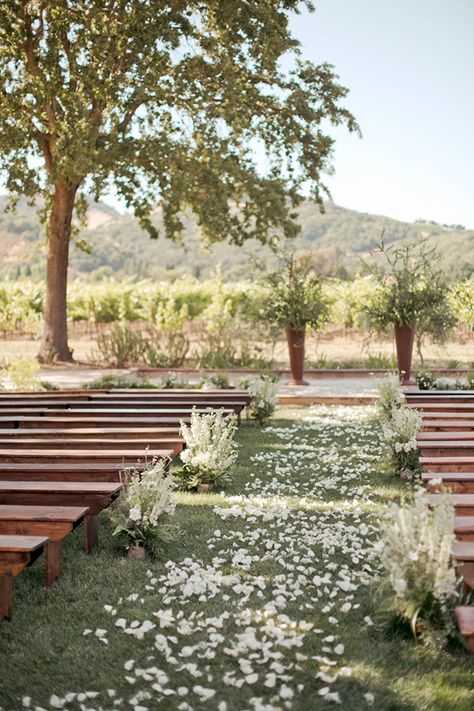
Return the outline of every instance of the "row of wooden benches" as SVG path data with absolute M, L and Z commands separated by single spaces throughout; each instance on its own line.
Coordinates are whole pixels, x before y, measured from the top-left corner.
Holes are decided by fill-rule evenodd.
M 60 573 L 61 541 L 79 525 L 83 524 L 85 550 L 89 553 L 97 541 L 97 517 L 118 495 L 121 489 L 120 472 L 129 467 L 141 467 L 145 462 L 155 458 L 163 458 L 169 461 L 178 455 L 184 444 L 178 433 L 181 421 L 189 422 L 192 410 L 206 411 L 209 407 L 223 409 L 227 414 L 235 413 L 239 416 L 251 399 L 247 391 L 196 391 L 192 390 L 166 391 L 55 391 L 51 393 L 0 393 L 0 619 L 10 619 L 12 614 L 12 578 L 45 551 L 46 585 L 51 585 Z
M 459 569 L 467 589 L 474 590 L 474 394 L 463 391 L 406 392 L 408 406 L 419 410 L 422 414 L 423 427 L 418 437 L 418 443 L 420 451 L 420 463 L 423 469 L 422 478 L 429 491 L 433 503 L 440 497 L 440 490 L 449 490 L 455 513 L 454 531 L 456 539 L 453 549 L 453 559 L 460 565 Z M 469 648 L 474 652 L 474 606 L 464 606 L 457 607 L 456 614 L 459 628 Z

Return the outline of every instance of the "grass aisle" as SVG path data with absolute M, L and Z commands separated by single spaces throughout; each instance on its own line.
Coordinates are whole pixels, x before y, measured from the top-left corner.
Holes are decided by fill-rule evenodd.
M 311 710 L 339 706 L 345 709 L 444 709 L 452 711 L 471 709 L 474 690 L 472 658 L 462 652 L 448 655 L 397 637 L 389 639 L 376 623 L 373 586 L 368 585 L 376 566 L 371 549 L 386 501 L 396 499 L 406 486 L 375 471 L 382 452 L 377 428 L 368 423 L 369 408 L 281 409 L 265 431 L 244 423 L 238 435 L 242 446 L 236 474 L 224 495 L 181 495 L 177 515 L 181 533 L 164 551 L 163 560 L 152 563 L 128 560 L 115 551 L 108 526 L 104 522 L 100 547 L 91 557 L 81 553 L 81 532 L 76 532 L 65 544 L 64 575 L 52 589 L 41 588 L 43 568 L 39 562 L 15 581 L 14 622 L 0 625 L 0 708 L 7 711 L 30 708 L 95 711 L 99 709 L 257 711 L 277 709 Z

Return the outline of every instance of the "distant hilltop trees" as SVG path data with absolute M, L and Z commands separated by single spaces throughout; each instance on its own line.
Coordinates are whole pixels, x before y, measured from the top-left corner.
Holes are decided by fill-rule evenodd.
M 461 224 L 453 224 L 439 223 L 435 221 L 421 218 L 416 218 L 415 222 L 433 225 L 441 227 L 445 229 L 453 230 L 458 231 L 465 231 L 466 227 Z

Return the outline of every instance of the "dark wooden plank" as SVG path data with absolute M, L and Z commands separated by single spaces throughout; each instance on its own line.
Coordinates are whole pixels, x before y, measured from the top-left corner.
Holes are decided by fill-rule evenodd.
M 40 481 L 59 482 L 63 481 L 76 482 L 107 482 L 112 483 L 120 481 L 121 472 L 127 469 L 120 464 L 100 463 L 91 463 L 87 464 L 79 463 L 52 463 L 48 462 L 28 464 L 22 463 L 9 464 L 0 462 L 0 480 L 7 481 Z M 145 463 L 133 464 L 133 468 L 140 469 Z
M 5 619 L 10 620 L 12 617 L 12 578 L 16 575 L 25 567 L 33 562 L 41 553 L 48 542 L 48 538 L 41 536 L 22 536 L 0 535 L 0 620 Z
M 136 450 L 141 458 L 148 449 L 165 449 L 172 450 L 175 457 L 183 449 L 184 441 L 179 438 L 158 439 L 154 438 L 146 439 L 81 439 L 73 438 L 69 439 L 43 438 L 12 438 L 0 438 L 0 450 L 35 449 L 53 449 L 98 450 Z
M 89 511 L 88 507 L 40 506 L 28 506 L 0 505 L 0 535 L 17 535 L 44 536 L 49 539 L 46 545 L 45 566 L 45 585 L 50 586 L 59 577 L 61 568 L 61 542 L 85 518 Z
M 139 460 L 147 459 L 149 461 L 153 459 L 172 459 L 175 454 L 173 450 L 169 449 L 115 450 L 97 450 L 87 449 L 83 450 L 61 449 L 19 449 L 0 449 L 0 461 L 4 463 L 35 463 L 43 461 L 63 463 L 74 462 L 92 463 L 97 462 L 121 464 L 132 466 Z
M 441 441 L 448 442 L 465 440 L 474 442 L 474 432 L 463 430 L 454 430 L 443 432 L 425 431 L 420 432 L 417 436 L 417 440 L 421 442 L 432 442 Z
M 0 505 L 0 521 L 34 521 L 75 523 L 86 515 L 88 509 L 84 507 L 46 506 L 22 506 Z
M 420 464 L 425 471 L 434 472 L 467 472 L 474 471 L 474 457 L 456 457 L 452 456 L 440 457 L 420 457 Z
M 115 428 L 127 429 L 131 427 L 135 428 L 143 426 L 156 428 L 161 426 L 165 427 L 174 426 L 179 427 L 182 421 L 189 423 L 191 417 L 170 417 L 166 416 L 154 417 L 138 417 L 132 418 L 113 415 L 106 417 L 97 418 L 96 416 L 89 416 L 85 414 L 83 417 L 77 417 L 75 413 L 61 417 L 57 416 L 24 416 L 8 417 L 0 416 L 0 428 L 47 428 L 45 429 L 58 428 L 99 427 L 102 429 L 110 427 Z
M 474 494 L 474 472 L 443 472 L 439 473 L 433 472 L 422 472 L 422 480 L 430 492 L 435 493 L 444 489 L 448 489 L 452 493 L 460 494 L 465 493 Z M 433 483 L 438 481 L 441 483 Z
M 27 536 L 16 536 L 6 535 L 4 536 L 0 535 L 0 552 L 17 552 L 22 553 L 26 552 L 29 553 L 39 548 L 42 548 L 47 542 L 47 537 Z
M 123 428 L 82 427 L 72 428 L 58 428 L 52 429 L 42 428 L 36 429 L 32 428 L 0 429 L 0 438 L 16 439 L 20 440 L 34 438 L 42 439 L 47 438 L 60 439 L 70 439 L 72 438 L 84 440 L 97 439 L 123 440 L 125 437 L 127 440 L 148 438 L 154 440 L 159 441 L 168 439 L 173 440 L 179 437 L 179 427 L 166 427 L 158 428 L 141 426 L 143 427 L 128 428 L 125 433 Z

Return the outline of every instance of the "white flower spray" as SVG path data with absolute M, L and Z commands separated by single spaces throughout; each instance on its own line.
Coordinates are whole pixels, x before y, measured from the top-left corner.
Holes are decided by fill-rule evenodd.
M 228 416 L 223 410 L 210 410 L 204 414 L 192 410 L 190 426 L 182 421 L 180 431 L 186 446 L 181 455 L 185 475 L 191 488 L 202 482 L 214 482 L 228 478 L 229 472 L 237 457 L 238 446 L 234 439 L 237 427 L 237 419 L 235 415 Z
M 413 502 L 401 506 L 393 504 L 389 510 L 382 528 L 382 537 L 377 546 L 381 564 L 389 590 L 390 608 L 400 617 L 410 622 L 415 633 L 420 621 L 450 630 L 453 623 L 451 612 L 459 595 L 459 585 L 451 554 L 454 541 L 454 509 L 448 496 L 442 497 L 439 502 L 430 506 L 430 500 L 424 489 L 417 489 Z

